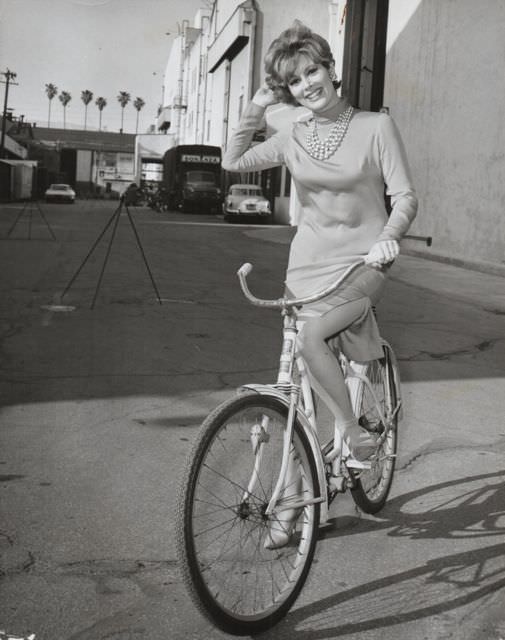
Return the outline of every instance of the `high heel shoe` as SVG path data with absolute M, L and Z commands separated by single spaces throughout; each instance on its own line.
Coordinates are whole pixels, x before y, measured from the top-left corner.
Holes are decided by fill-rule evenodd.
M 275 512 L 271 518 L 264 544 L 264 548 L 271 550 L 283 547 L 288 543 L 293 533 L 302 508 L 294 508 L 287 506 Z M 281 492 L 279 498 L 279 505 L 299 502 L 302 497 L 302 480 L 300 472 L 296 467 L 294 459 L 291 454 L 285 481 L 285 487 Z
M 352 457 L 361 462 L 365 461 L 375 453 L 377 449 L 377 443 L 373 435 L 364 428 L 358 425 L 347 428 L 343 436 L 343 438 L 350 451 Z
M 264 549 L 274 550 L 287 545 L 293 534 L 299 516 L 301 512 L 301 508 L 287 508 L 275 513 L 270 523 L 264 545 Z M 295 498 L 300 496 L 292 496 Z

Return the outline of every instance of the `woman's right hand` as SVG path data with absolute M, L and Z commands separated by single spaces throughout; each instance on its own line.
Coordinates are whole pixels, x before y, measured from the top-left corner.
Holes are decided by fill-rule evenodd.
M 271 90 L 265 82 L 256 92 L 252 99 L 255 104 L 264 108 L 280 102 L 272 90 Z

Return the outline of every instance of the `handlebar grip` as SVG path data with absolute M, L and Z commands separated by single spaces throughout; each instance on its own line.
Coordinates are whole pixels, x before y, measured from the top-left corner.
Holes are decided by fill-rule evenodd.
M 236 273 L 240 276 L 247 277 L 251 272 L 253 268 L 252 264 L 248 263 L 244 263 L 239 269 Z
M 403 239 L 410 240 L 419 241 L 424 243 L 429 247 L 433 246 L 432 245 L 432 236 L 423 236 L 406 234 Z

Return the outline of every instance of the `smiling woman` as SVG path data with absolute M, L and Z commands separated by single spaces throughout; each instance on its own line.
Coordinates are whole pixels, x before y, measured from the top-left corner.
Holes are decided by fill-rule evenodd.
M 336 77 L 333 56 L 327 41 L 297 21 L 272 42 L 265 57 L 266 82 L 254 95 L 228 145 L 222 164 L 225 171 L 250 172 L 285 164 L 291 172 L 301 207 L 297 230 L 291 245 L 285 285 L 292 297 L 305 297 L 332 284 L 354 263 L 362 259 L 366 263 L 328 299 L 303 307 L 304 325 L 299 337 L 299 350 L 308 365 L 313 385 L 335 417 L 335 428 L 344 438 L 356 457 L 366 457 L 372 444 L 370 436 L 358 423 L 353 413 L 341 371 L 332 349 L 336 346 L 351 360 L 364 362 L 383 357 L 382 345 L 372 308 L 381 296 L 389 266 L 399 252 L 399 241 L 407 231 L 417 211 L 417 203 L 400 134 L 389 114 L 360 111 L 336 92 L 340 85 Z M 280 102 L 304 106 L 310 113 L 298 119 L 290 132 L 279 132 L 260 144 L 251 147 L 254 132 L 258 128 L 266 108 Z M 392 201 L 392 212 L 388 218 L 384 198 L 384 183 Z

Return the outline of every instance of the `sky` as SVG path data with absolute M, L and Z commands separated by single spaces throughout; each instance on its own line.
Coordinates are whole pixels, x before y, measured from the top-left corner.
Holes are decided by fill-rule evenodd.
M 209 4 L 209 0 L 0 0 L 0 73 L 9 69 L 17 73 L 16 84 L 9 87 L 8 106 L 16 117 L 23 115 L 25 120 L 47 127 L 49 102 L 45 92 L 45 84 L 51 83 L 57 86 L 58 92 L 67 91 L 73 96 L 66 109 L 66 128 L 83 128 L 85 108 L 80 96 L 83 90 L 90 90 L 94 95 L 87 111 L 87 129 L 98 128 L 98 109 L 94 102 L 99 95 L 108 101 L 102 113 L 102 130 L 119 131 L 121 124 L 121 108 L 117 96 L 121 90 L 131 94 L 131 101 L 124 109 L 124 133 L 135 133 L 137 112 L 131 103 L 140 96 L 146 103 L 139 115 L 139 133 L 145 132 L 155 121 L 158 107 L 161 102 L 163 78 L 171 46 L 182 20 L 187 19 L 192 23 L 198 8 Z M 63 126 L 63 107 L 57 96 L 51 102 L 51 127 Z M 5 84 L 0 84 L 1 110 L 4 104 Z

